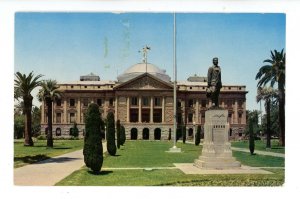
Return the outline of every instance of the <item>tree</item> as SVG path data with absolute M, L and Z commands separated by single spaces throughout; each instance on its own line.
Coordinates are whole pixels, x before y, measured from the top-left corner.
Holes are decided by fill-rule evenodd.
M 260 68 L 259 71 L 256 76 L 256 80 L 260 79 L 257 85 L 258 87 L 265 86 L 269 82 L 272 88 L 277 81 L 278 86 L 278 90 L 279 112 L 279 116 L 280 138 L 280 144 L 285 147 L 285 56 L 284 49 L 282 49 L 281 52 L 274 50 L 274 52 L 271 51 L 271 59 L 267 59 L 263 61 L 269 65 L 265 65 Z
M 124 146 L 123 145 L 125 144 L 126 138 L 125 128 L 122 124 L 121 126 L 120 135 L 120 145 Z
M 85 119 L 85 127 L 86 131 L 84 139 L 84 150 L 83 148 L 84 161 L 87 167 L 92 169 L 91 170 L 95 173 L 99 173 L 101 169 L 103 162 L 103 150 L 101 134 L 101 118 L 99 110 L 99 106 L 93 103 L 89 105 Z
M 196 133 L 195 138 L 195 144 L 197 147 L 200 143 L 201 139 L 201 126 L 199 125 L 198 124 Z
M 25 146 L 33 146 L 32 136 L 31 131 L 32 133 L 32 127 L 31 125 L 32 121 L 32 117 L 31 113 L 32 109 L 32 103 L 33 97 L 31 94 L 32 91 L 39 86 L 40 86 L 41 82 L 41 81 L 38 79 L 42 77 L 42 75 L 39 75 L 35 76 L 31 71 L 28 75 L 17 72 L 16 74 L 15 72 L 14 89 L 14 98 L 18 100 L 22 98 L 24 105 L 24 110 L 23 110 L 25 117 L 24 138 L 25 136 L 24 145 Z
M 48 128 L 47 139 L 47 147 L 53 147 L 53 143 L 52 126 L 52 109 L 53 111 L 52 103 L 58 99 L 62 98 L 61 97 L 61 94 L 59 90 L 58 91 L 59 86 L 57 84 L 56 80 L 46 80 L 41 83 L 41 87 L 43 87 L 39 90 L 38 97 L 39 101 L 45 101 L 47 108 L 47 120 L 48 120 L 47 124 Z
M 182 126 L 182 132 L 183 142 L 185 145 L 186 139 L 186 126 Z
M 117 126 L 116 124 L 117 134 L 117 148 L 120 149 L 121 142 L 120 138 L 121 128 L 120 120 L 117 120 Z
M 272 98 L 274 98 L 276 95 L 276 90 L 272 89 L 271 87 L 267 87 L 263 88 L 259 87 L 257 91 L 257 97 L 256 95 L 257 102 L 261 102 L 259 101 L 263 100 L 265 101 L 265 105 L 267 120 L 267 129 L 266 127 L 267 141 L 266 148 L 271 148 L 271 136 L 270 125 L 271 127 L 270 118 L 270 109 Z
M 245 133 L 246 135 L 250 135 L 250 128 L 249 123 L 250 125 L 250 119 L 252 122 L 253 133 L 254 137 L 257 137 L 261 129 L 258 124 L 258 117 L 260 113 L 258 110 L 252 110 L 254 111 L 247 110 L 246 113 L 246 117 L 247 125 L 245 131 Z
M 114 156 L 116 154 L 117 148 L 115 142 L 115 125 L 114 114 L 111 112 L 109 112 L 107 116 L 107 136 L 106 134 L 107 142 L 107 150 L 110 155 Z
M 253 128 L 253 118 L 249 118 L 248 124 L 249 126 L 249 148 L 251 155 L 254 155 L 255 143 L 254 133 Z
M 35 105 L 32 109 L 32 135 L 35 137 L 39 135 L 40 135 L 41 125 L 40 126 L 41 120 L 41 112 L 40 108 L 39 108 L 36 106 Z

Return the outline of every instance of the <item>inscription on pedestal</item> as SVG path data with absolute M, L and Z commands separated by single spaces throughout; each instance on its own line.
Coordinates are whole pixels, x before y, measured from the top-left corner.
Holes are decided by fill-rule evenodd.
M 199 158 L 195 160 L 195 166 L 202 168 L 213 169 L 224 169 L 236 167 L 240 167 L 240 163 L 235 160 L 232 156 L 231 146 L 228 140 L 228 136 L 229 125 L 227 121 L 228 111 L 226 110 L 208 110 L 205 114 L 204 137 L 204 141 L 203 145 L 202 154 Z

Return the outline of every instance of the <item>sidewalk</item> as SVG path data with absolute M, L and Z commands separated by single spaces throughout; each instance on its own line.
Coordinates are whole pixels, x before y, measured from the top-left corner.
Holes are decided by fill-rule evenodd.
M 280 157 L 284 158 L 285 156 L 285 154 L 281 153 L 270 152 L 266 151 L 255 150 L 254 152 L 255 154 L 264 155 L 271 156 Z M 249 149 L 244 148 L 232 147 L 231 148 L 232 150 L 237 151 L 244 152 L 248 152 L 250 153 Z M 194 142 L 188 141 L 185 142 L 189 144 L 194 144 Z M 203 145 L 202 143 L 199 145 Z
M 63 179 L 69 175 L 73 172 L 81 168 L 84 164 L 83 150 L 79 150 L 72 152 L 54 157 L 34 164 L 26 165 L 26 166 L 14 169 L 14 184 L 22 186 L 52 186 Z M 103 145 L 103 153 L 107 151 L 106 142 Z

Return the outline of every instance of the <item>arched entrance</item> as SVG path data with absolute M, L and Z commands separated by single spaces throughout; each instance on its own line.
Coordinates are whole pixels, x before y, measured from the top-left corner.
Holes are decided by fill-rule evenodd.
M 56 136 L 61 136 L 61 128 L 57 128 L 56 131 Z
M 156 140 L 160 140 L 161 138 L 161 129 L 160 128 L 156 128 L 154 131 L 154 139 Z
M 131 140 L 137 140 L 138 134 L 138 132 L 137 128 L 132 128 L 131 131 Z
M 193 128 L 189 128 L 188 132 L 188 136 L 191 137 L 192 137 L 194 133 L 193 132 Z
M 144 128 L 143 131 L 143 135 L 142 133 L 143 139 L 144 140 L 149 140 L 149 129 L 148 128 Z

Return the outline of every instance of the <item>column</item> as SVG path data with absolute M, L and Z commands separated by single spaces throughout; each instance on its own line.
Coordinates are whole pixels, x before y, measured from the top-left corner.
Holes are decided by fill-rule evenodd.
M 115 99 L 115 121 L 119 120 L 118 119 L 118 96 L 116 96 Z
M 238 102 L 239 101 L 235 100 L 234 109 L 234 123 L 237 124 L 238 122 Z
M 41 123 L 44 124 L 45 122 L 44 118 L 45 119 L 44 107 L 45 109 L 44 104 L 44 100 L 42 100 L 41 111 Z
M 150 123 L 153 123 L 153 98 L 151 95 L 150 102 Z
M 139 96 L 138 103 L 139 107 L 138 112 L 138 122 L 141 123 L 142 117 L 141 118 L 142 110 L 142 105 L 141 100 L 141 96 Z
M 166 122 L 165 121 L 165 97 L 162 97 L 162 123 Z
M 131 98 L 127 97 L 127 116 L 126 121 L 129 122 L 130 120 L 129 116 L 130 118 L 130 108 L 129 110 L 130 106 L 130 99 Z
M 64 116 L 63 123 L 67 124 L 67 101 L 65 97 L 64 102 L 63 108 L 64 112 Z
M 196 124 L 200 123 L 199 122 L 199 99 L 196 99 L 196 112 L 195 110 L 196 118 Z
M 104 118 L 108 117 L 107 116 L 107 107 L 106 98 L 104 98 L 103 108 L 104 112 Z
M 78 98 L 77 103 L 77 119 L 76 120 L 77 124 L 81 123 L 80 120 L 81 113 L 80 108 L 81 104 L 80 103 L 80 98 Z

